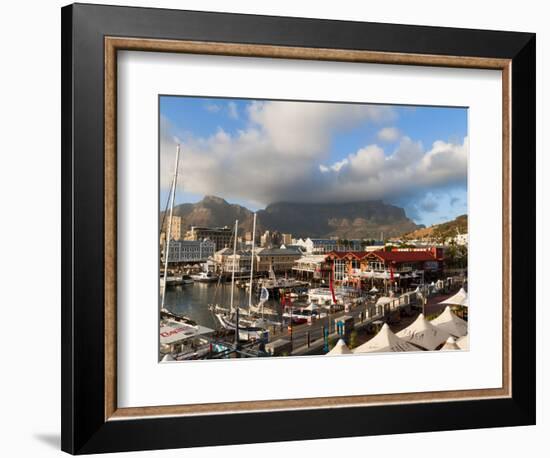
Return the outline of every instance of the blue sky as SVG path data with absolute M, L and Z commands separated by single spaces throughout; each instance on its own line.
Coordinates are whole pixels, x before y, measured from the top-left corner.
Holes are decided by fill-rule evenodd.
M 378 199 L 404 207 L 407 213 L 415 222 L 428 225 L 450 219 L 467 212 L 467 109 L 463 108 L 268 101 L 167 96 L 160 96 L 161 152 L 161 208 L 165 207 L 177 141 L 181 144 L 180 182 L 176 202 L 196 202 L 206 194 L 213 194 L 255 210 L 275 201 L 331 201 L 336 202 Z

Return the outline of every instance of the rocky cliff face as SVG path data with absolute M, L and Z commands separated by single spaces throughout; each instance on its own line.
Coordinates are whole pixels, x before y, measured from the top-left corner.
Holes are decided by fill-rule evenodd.
M 398 236 L 415 230 L 420 227 L 407 217 L 402 208 L 379 201 L 364 201 L 343 204 L 277 203 L 269 205 L 266 209 L 258 211 L 257 223 L 258 233 L 268 230 L 290 233 L 295 237 L 337 237 L 346 239 L 379 238 L 381 233 L 386 237 Z M 228 203 L 223 199 L 213 196 L 206 196 L 203 200 L 195 204 L 182 204 L 174 207 L 174 214 L 182 217 L 184 226 L 232 226 L 238 218 L 240 231 L 250 231 L 252 227 L 253 213 L 243 206 Z
M 395 236 L 416 229 L 417 225 L 407 217 L 403 209 L 395 206 L 386 204 L 381 201 L 365 201 L 352 203 L 334 204 L 316 204 L 280 203 L 269 205 L 264 211 L 257 213 L 263 225 L 275 228 L 282 232 L 288 232 L 298 237 L 336 237 L 348 239 L 374 238 L 378 239 L 382 231 L 385 237 Z

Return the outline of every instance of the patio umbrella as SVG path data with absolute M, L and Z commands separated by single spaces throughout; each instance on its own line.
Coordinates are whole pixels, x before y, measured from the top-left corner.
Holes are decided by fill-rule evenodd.
M 468 299 L 466 291 L 462 287 L 456 294 L 451 297 L 446 299 L 446 300 L 440 302 L 439 304 L 446 305 L 451 305 L 468 307 Z
M 353 353 L 357 354 L 360 353 L 383 352 L 393 352 L 416 351 L 420 351 L 419 348 L 401 339 L 391 331 L 388 325 L 384 324 L 378 334 L 368 341 L 355 349 Z
M 438 317 L 431 321 L 431 324 L 447 332 L 453 336 L 458 338 L 466 335 L 468 331 L 468 323 L 464 320 L 456 316 L 451 310 L 450 306 L 447 306 L 444 310 Z
M 427 350 L 434 350 L 441 344 L 447 340 L 450 335 L 448 332 L 433 325 L 425 318 L 423 314 L 420 314 L 414 322 L 406 328 L 396 334 L 397 336 L 409 342 Z
M 348 354 L 352 354 L 352 351 L 350 350 L 346 344 L 343 339 L 339 339 L 335 346 L 334 345 L 333 349 L 328 352 L 327 355 L 337 355 Z

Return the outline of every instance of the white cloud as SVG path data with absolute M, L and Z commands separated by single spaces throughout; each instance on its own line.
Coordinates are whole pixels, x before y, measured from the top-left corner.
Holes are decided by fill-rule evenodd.
M 211 113 L 218 113 L 221 109 L 222 108 L 218 105 L 213 103 L 207 103 L 204 107 L 206 111 L 210 112 Z
M 324 193 L 319 193 L 315 196 L 320 199 L 331 199 L 331 196 L 338 196 L 337 199 L 353 201 L 361 198 L 393 200 L 409 194 L 433 188 L 444 187 L 465 181 L 467 172 L 467 137 L 461 145 L 440 141 L 435 142 L 429 151 L 423 150 L 421 143 L 412 141 L 409 137 L 404 137 L 395 151 L 387 156 L 379 145 L 368 145 L 335 164 L 324 166 Z M 425 201 L 426 209 L 433 208 L 433 202 Z
M 253 102 L 248 107 L 250 119 L 261 131 L 271 143 L 277 153 L 286 156 L 314 157 L 325 153 L 329 146 L 331 137 L 334 132 L 350 129 L 365 121 L 380 122 L 395 119 L 395 113 L 390 107 L 361 105 L 293 102 Z
M 462 144 L 436 142 L 427 152 L 420 143 L 403 136 L 394 151 L 390 152 L 375 144 L 367 145 L 332 163 L 327 163 L 333 136 L 364 123 L 385 123 L 396 118 L 392 107 L 339 104 L 329 104 L 294 102 L 252 102 L 239 114 L 248 121 L 246 128 L 233 134 L 220 128 L 214 135 L 202 138 L 189 135 L 180 135 L 182 143 L 179 186 L 187 192 L 198 194 L 214 194 L 230 199 L 250 201 L 263 205 L 278 201 L 297 201 L 328 202 L 382 199 L 389 201 L 404 194 L 435 186 L 446 186 L 449 182 L 466 180 L 467 140 Z M 182 134 L 165 119 L 161 117 L 161 186 L 166 190 L 172 172 L 175 149 L 174 134 Z
M 348 164 L 349 162 L 347 158 L 345 158 L 340 161 L 338 161 L 333 164 L 329 167 L 322 165 L 319 166 L 319 170 L 324 173 L 331 171 L 331 170 L 337 172 L 344 166 Z
M 394 127 L 386 127 L 382 129 L 377 133 L 377 137 L 379 141 L 384 142 L 390 143 L 395 142 L 400 138 L 401 135 L 400 130 Z

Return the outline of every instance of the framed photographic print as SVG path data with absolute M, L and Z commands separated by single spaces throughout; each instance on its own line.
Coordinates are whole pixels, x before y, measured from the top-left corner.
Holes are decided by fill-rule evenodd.
M 62 8 L 62 239 L 62 449 L 76 454 L 535 424 L 535 259 L 523 250 L 535 234 L 535 34 L 490 31 L 91 5 L 73 5 Z

